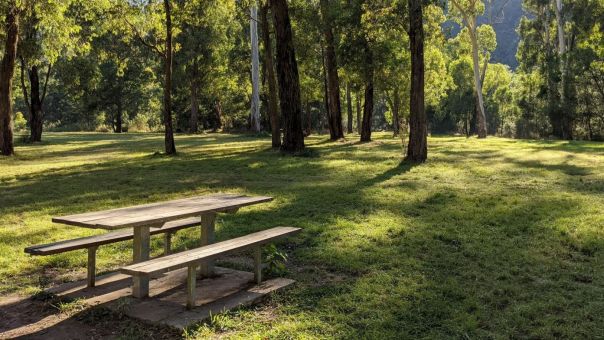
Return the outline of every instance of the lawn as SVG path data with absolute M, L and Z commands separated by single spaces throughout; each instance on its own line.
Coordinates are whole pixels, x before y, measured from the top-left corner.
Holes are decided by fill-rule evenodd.
M 288 276 L 298 281 L 293 289 L 274 296 L 263 305 L 213 317 L 213 322 L 193 327 L 184 335 L 189 337 L 330 338 L 595 338 L 604 335 L 604 143 L 537 141 L 492 138 L 481 140 L 458 137 L 431 137 L 429 162 L 416 166 L 401 163 L 401 142 L 387 134 L 376 134 L 373 143 L 359 144 L 356 137 L 346 142 L 329 142 L 325 136 L 314 136 L 306 140 L 310 150 L 304 157 L 288 157 L 270 149 L 270 138 L 220 134 L 177 136 L 178 155 L 170 158 L 158 153 L 164 143 L 161 135 L 149 134 L 46 134 L 41 145 L 18 144 L 16 158 L 0 160 L 0 295 L 31 294 L 49 285 L 85 277 L 85 251 L 33 258 L 23 253 L 24 246 L 94 234 L 100 231 L 51 224 L 50 217 L 217 192 L 227 192 L 275 196 L 274 202 L 243 209 L 236 214 L 221 216 L 217 222 L 217 239 L 224 239 L 278 225 L 302 226 L 303 232 L 281 246 L 290 256 Z M 99 271 L 110 271 L 131 259 L 130 243 L 121 243 L 99 249 Z M 179 233 L 173 243 L 181 250 L 196 245 L 198 229 Z M 153 241 L 156 254 L 161 250 L 160 239 Z

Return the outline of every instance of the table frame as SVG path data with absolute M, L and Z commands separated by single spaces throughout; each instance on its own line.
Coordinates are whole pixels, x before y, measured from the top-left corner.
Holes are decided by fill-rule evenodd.
M 190 211 L 179 215 L 175 214 L 165 217 L 151 219 L 148 223 L 144 223 L 144 218 L 140 219 L 140 208 L 144 207 L 151 210 L 163 203 L 172 203 L 176 201 L 168 201 L 145 205 L 110 210 L 139 210 L 138 222 L 131 222 L 123 224 L 116 223 L 115 219 L 109 224 L 103 224 L 103 217 L 91 218 L 91 215 L 96 216 L 111 211 L 106 211 L 59 217 L 53 218 L 53 222 L 82 227 L 108 229 L 133 228 L 133 259 L 134 263 L 142 262 L 148 260 L 150 256 L 150 228 L 160 228 L 168 221 L 189 217 L 197 215 Z M 226 199 L 235 199 L 242 198 L 244 202 L 237 202 L 233 204 L 215 207 L 211 205 L 199 211 L 200 221 L 200 247 L 210 244 L 215 242 L 215 221 L 218 213 L 236 213 L 240 207 L 271 201 L 272 197 L 260 196 L 256 197 L 222 194 L 194 197 L 189 199 L 217 198 L 222 195 Z M 132 296 L 139 298 L 147 297 L 149 293 L 149 277 L 133 277 Z M 208 277 L 213 275 L 214 265 L 212 259 L 201 265 L 200 272 L 201 276 Z M 188 199 L 176 200 L 180 202 Z

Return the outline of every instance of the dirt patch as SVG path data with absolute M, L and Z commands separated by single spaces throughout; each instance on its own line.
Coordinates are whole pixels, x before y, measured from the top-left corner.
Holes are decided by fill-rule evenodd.
M 61 301 L 53 297 L 45 298 L 26 298 L 14 296 L 0 298 L 0 339 L 59 339 L 63 340 L 74 339 L 115 339 L 124 337 L 138 339 L 148 338 L 159 339 L 170 339 L 181 338 L 182 334 L 172 329 L 148 325 L 109 311 L 101 307 L 92 307 L 85 305 L 78 305 L 78 301 Z

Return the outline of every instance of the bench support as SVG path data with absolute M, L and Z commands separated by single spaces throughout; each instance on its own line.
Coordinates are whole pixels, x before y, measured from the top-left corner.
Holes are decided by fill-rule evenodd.
M 169 255 L 171 252 L 171 243 L 172 233 L 170 232 L 168 232 L 164 234 L 164 255 Z
M 134 250 L 133 259 L 135 263 L 145 261 L 149 259 L 150 237 L 150 227 L 146 226 L 134 228 L 134 239 L 133 248 Z M 146 276 L 133 276 L 133 296 L 139 298 L 147 297 L 149 293 L 149 278 Z
M 88 250 L 87 272 L 87 287 L 95 287 L 96 263 L 96 252 L 98 248 L 99 247 L 95 246 L 93 247 L 89 247 Z
M 195 306 L 196 288 L 196 265 L 190 265 L 189 267 L 188 265 L 187 287 L 187 301 L 186 305 L 187 309 L 191 309 Z
M 254 279 L 257 284 L 260 284 L 262 281 L 262 251 L 261 247 L 256 247 L 254 250 Z
M 203 246 L 214 243 L 215 239 L 215 225 L 216 213 L 209 213 L 201 216 L 201 237 L 200 242 L 202 247 Z M 213 275 L 214 260 L 209 260 L 203 262 L 200 267 L 200 271 L 202 276 L 209 277 Z

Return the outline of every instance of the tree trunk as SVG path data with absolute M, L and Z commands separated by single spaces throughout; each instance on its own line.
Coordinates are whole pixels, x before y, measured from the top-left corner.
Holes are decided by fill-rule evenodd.
M 259 55 L 258 32 L 257 25 L 258 19 L 256 2 L 252 2 L 250 9 L 250 29 L 252 69 L 251 68 L 252 82 L 251 114 L 250 120 L 252 129 L 256 132 L 260 132 L 261 127 L 260 120 L 259 75 Z
M 331 137 L 333 129 L 332 124 L 332 120 L 330 116 L 329 101 L 330 100 L 329 95 L 326 64 L 326 59 L 324 49 L 321 44 L 321 49 L 323 77 L 323 94 L 324 94 L 323 98 L 325 114 L 326 120 L 328 124 L 328 128 L 330 132 Z M 319 122 L 320 130 L 324 127 L 319 116 Z
M 560 107 L 560 113 L 561 137 L 564 139 L 573 140 L 573 115 L 574 105 L 571 104 L 570 95 L 571 90 L 569 82 L 569 62 L 568 47 L 566 43 L 566 38 L 564 28 L 564 21 L 562 15 L 562 0 L 554 0 L 554 8 L 557 22 L 558 40 L 558 52 L 560 60 L 560 72 L 561 78 L 560 96 L 561 100 Z
M 300 93 L 300 87 L 298 69 L 293 41 L 291 24 L 288 11 L 287 0 L 271 0 L 271 7 L 274 18 L 274 25 L 276 36 L 276 51 L 279 89 L 280 105 L 283 119 L 284 133 L 283 143 L 281 149 L 287 152 L 300 152 L 304 150 L 304 137 L 302 129 L 302 115 Z
M 268 15 L 268 5 L 266 2 L 261 8 L 261 27 L 263 36 L 264 52 L 264 56 L 266 68 L 266 73 L 265 77 L 268 82 L 268 112 L 271 124 L 272 140 L 272 148 L 279 148 L 281 145 L 281 132 L 280 119 L 278 109 L 276 81 L 275 77 L 273 55 L 272 45 L 269 26 Z
M 367 41 L 365 40 L 364 44 L 365 62 L 365 91 L 361 132 L 360 142 L 367 142 L 371 141 L 371 127 L 373 110 L 374 100 L 374 80 L 373 57 Z
M 346 91 L 347 111 L 347 133 L 352 135 L 353 131 L 353 113 L 352 102 L 350 86 L 347 82 L 346 87 Z
M 564 30 L 564 23 L 562 19 L 561 13 L 562 9 L 562 0 L 553 0 L 555 1 L 554 5 L 557 23 L 558 35 L 558 40 L 559 54 L 562 55 L 566 52 L 566 44 Z
M 320 0 L 321 11 L 323 22 L 323 33 L 326 45 L 325 56 L 325 63 L 328 94 L 328 104 L 330 124 L 330 136 L 331 140 L 336 140 L 344 137 L 342 123 L 340 93 L 340 89 L 334 38 L 331 23 L 333 19 L 330 14 L 329 5 L 329 0 Z
M 472 58 L 474 75 L 475 89 L 478 104 L 477 108 L 478 110 L 476 119 L 477 123 L 477 130 L 479 138 L 486 138 L 487 134 L 486 119 L 484 108 L 484 104 L 482 92 L 482 85 L 480 71 L 478 51 L 477 35 L 476 30 L 476 25 L 475 21 L 473 22 L 468 22 L 468 30 L 470 37 L 472 48 Z
M 172 28 L 171 7 L 170 0 L 164 0 L 164 4 L 166 24 L 166 37 L 164 63 L 164 74 L 165 78 L 164 85 L 164 108 L 163 117 L 165 129 L 165 151 L 167 155 L 175 154 L 176 150 L 174 140 L 172 121 L 172 103 L 171 99 L 172 85 L 172 59 L 173 55 L 172 40 L 172 34 L 173 36 Z
M 115 133 L 122 133 L 123 131 L 123 111 L 122 94 L 121 87 L 118 96 L 118 98 L 116 98 L 117 104 L 116 102 L 117 109 L 117 113 L 116 122 L 114 130 Z
M 11 0 L 8 6 L 5 23 L 5 42 L 4 53 L 0 67 L 0 154 L 9 156 L 14 154 L 13 135 L 12 108 L 12 80 L 15 66 L 19 29 L 19 13 L 14 0 Z
M 43 126 L 42 107 L 40 87 L 39 74 L 38 67 L 35 65 L 30 68 L 29 72 L 30 88 L 30 109 L 29 107 L 30 115 L 30 141 L 35 142 L 40 142 L 42 134 Z
M 393 92 L 392 111 L 392 118 L 394 135 L 395 137 L 399 135 L 400 131 L 400 116 L 399 114 L 401 102 L 400 93 L 398 87 L 396 87 Z
M 362 122 L 361 119 L 361 94 L 359 90 L 356 94 L 356 115 L 357 133 L 359 133 L 360 135 L 361 131 Z
M 408 0 L 409 11 L 410 15 L 410 27 L 409 32 L 411 59 L 411 75 L 410 98 L 410 118 L 409 123 L 410 127 L 409 138 L 406 160 L 413 162 L 424 162 L 427 158 L 427 120 L 425 111 L 424 92 L 424 38 L 423 23 L 422 0 Z
M 192 79 L 190 83 L 190 103 L 191 107 L 189 125 L 189 133 L 198 133 L 199 117 L 199 104 L 198 100 L 199 94 L 199 87 L 196 79 Z
M 217 99 L 215 104 L 214 117 L 215 122 L 213 123 L 212 127 L 212 131 L 215 132 L 222 127 L 222 109 L 221 100 Z
M 310 135 L 312 131 L 312 118 L 310 101 L 307 98 L 306 101 L 306 110 L 307 128 L 305 133 L 305 137 L 310 136 Z

